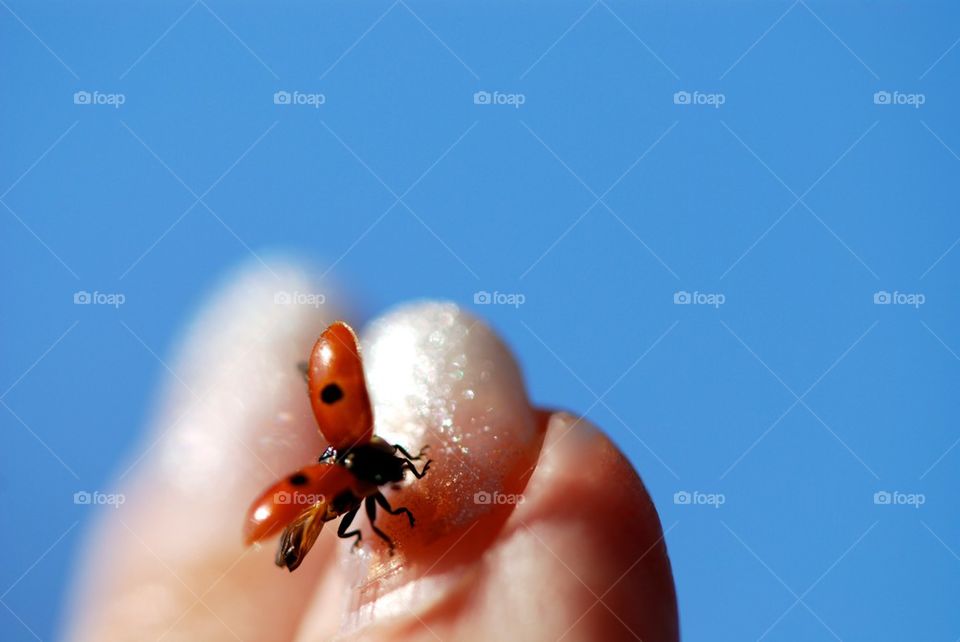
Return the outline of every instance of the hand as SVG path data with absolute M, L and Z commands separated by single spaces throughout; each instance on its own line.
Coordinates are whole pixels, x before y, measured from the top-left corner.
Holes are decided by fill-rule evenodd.
M 658 516 L 636 472 L 602 432 L 568 414 L 531 410 L 517 366 L 508 350 L 485 325 L 453 305 L 422 303 L 395 311 L 361 332 L 369 388 L 373 399 L 377 434 L 414 452 L 428 444 L 433 462 L 428 475 L 387 493 L 393 506 L 408 506 L 418 520 L 412 529 L 404 516 L 378 515 L 376 523 L 398 542 L 393 557 L 373 536 L 361 512 L 363 547 L 358 553 L 336 537 L 336 523 L 328 524 L 301 567 L 292 574 L 273 565 L 275 540 L 245 550 L 241 543 L 242 519 L 250 501 L 277 478 L 316 459 L 325 446 L 317 430 L 297 365 L 325 325 L 336 318 L 330 296 L 324 305 L 307 305 L 276 293 L 316 292 L 304 273 L 291 266 L 276 277 L 259 272 L 243 274 L 218 293 L 188 333 L 179 359 L 174 363 L 153 432 L 135 454 L 119 484 L 127 499 L 119 509 L 108 511 L 93 532 L 75 593 L 69 639 L 104 640 L 322 640 L 339 636 L 375 640 L 675 640 L 679 637 L 674 587 Z

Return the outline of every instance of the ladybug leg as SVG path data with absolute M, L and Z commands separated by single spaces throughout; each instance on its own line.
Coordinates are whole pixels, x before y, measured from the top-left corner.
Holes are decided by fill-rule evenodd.
M 337 533 L 338 537 L 343 538 L 355 537 L 356 538 L 353 544 L 354 547 L 358 547 L 362 538 L 361 530 L 355 529 L 351 531 L 347 531 L 354 518 L 357 514 L 360 506 L 358 506 L 345 514 L 339 525 Z
M 421 460 L 424 456 L 429 447 L 429 445 L 422 447 L 419 453 L 415 456 L 414 456 L 406 450 L 399 444 L 393 444 L 394 449 L 399 452 L 409 461 L 417 461 Z
M 405 470 L 410 470 L 417 479 L 421 479 L 427 472 L 433 460 L 428 460 L 423 467 L 421 471 L 417 471 L 415 465 L 411 461 L 407 460 L 400 466 Z
M 301 361 L 297 363 L 297 367 L 298 371 L 302 374 L 305 382 L 308 378 L 308 361 Z
M 397 515 L 404 514 L 408 517 L 411 528 L 415 523 L 414 517 L 411 511 L 405 507 L 400 507 L 393 509 L 386 498 L 381 492 L 377 492 L 373 497 L 377 504 L 386 511 L 389 515 Z
M 390 554 L 393 555 L 395 548 L 393 540 L 384 532 L 375 525 L 376 511 L 377 504 L 374 496 L 365 498 L 365 507 L 371 528 L 374 532 L 377 535 L 389 545 Z

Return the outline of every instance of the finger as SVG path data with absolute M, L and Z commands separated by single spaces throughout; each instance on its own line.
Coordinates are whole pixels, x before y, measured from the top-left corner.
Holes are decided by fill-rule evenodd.
M 365 516 L 353 522 L 361 527 L 364 547 L 360 555 L 341 545 L 342 564 L 326 580 L 314 600 L 302 632 L 304 639 L 319 639 L 409 610 L 405 592 L 415 590 L 426 601 L 435 581 L 441 594 L 443 574 L 488 545 L 511 512 L 508 506 L 473 501 L 477 494 L 489 490 L 518 491 L 522 474 L 530 470 L 542 436 L 527 399 L 521 375 L 508 349 L 487 326 L 453 304 L 424 303 L 406 306 L 379 319 L 360 334 L 377 435 L 414 453 L 429 445 L 426 457 L 415 463 L 421 468 L 431 459 L 430 471 L 421 479 L 414 480 L 412 474 L 400 490 L 383 489 L 392 507 L 407 507 L 417 518 L 412 529 L 405 516 L 378 513 L 377 524 L 396 542 L 396 554 L 391 556 L 385 543 L 374 535 Z
M 391 558 L 364 523 L 364 540 L 370 542 L 367 554 L 358 555 L 341 548 L 344 563 L 326 578 L 306 614 L 298 640 L 319 640 L 337 636 L 366 639 L 559 639 L 582 639 L 602 635 L 616 639 L 674 640 L 677 636 L 676 607 L 671 573 L 657 514 L 639 478 L 621 454 L 595 429 L 564 414 L 534 414 L 527 402 L 520 374 L 508 350 L 487 327 L 453 306 L 427 304 L 403 309 L 377 322 L 366 336 L 368 375 L 379 432 L 412 451 L 429 443 L 434 461 L 427 476 L 388 496 L 393 506 L 405 505 L 417 516 L 416 528 L 408 529 L 402 517 L 378 515 L 376 523 L 396 538 L 399 553 Z
M 611 639 L 661 641 L 678 640 L 677 608 L 672 573 L 659 518 L 644 485 L 629 462 L 603 433 L 587 422 L 562 412 L 550 416 L 543 449 L 529 485 L 494 549 L 481 599 L 473 611 L 475 622 L 457 622 L 460 631 L 474 631 L 481 622 L 488 622 L 486 630 L 493 634 L 496 613 L 512 612 L 517 627 L 527 627 L 521 639 Z M 544 614 L 539 612 L 541 604 L 551 605 Z M 481 611 L 489 618 L 477 617 Z
M 269 483 L 315 458 L 323 446 L 310 410 L 303 380 L 296 367 L 322 328 L 336 316 L 332 295 L 324 306 L 304 269 L 291 266 L 249 269 L 230 280 L 194 321 L 175 360 L 154 428 L 120 477 L 119 485 L 127 500 L 120 509 L 106 513 L 93 531 L 74 596 L 69 638 L 76 640 L 280 640 L 292 637 L 305 603 L 332 549 L 319 545 L 294 577 L 262 562 L 273 554 L 260 555 L 241 545 L 242 518 L 249 502 Z

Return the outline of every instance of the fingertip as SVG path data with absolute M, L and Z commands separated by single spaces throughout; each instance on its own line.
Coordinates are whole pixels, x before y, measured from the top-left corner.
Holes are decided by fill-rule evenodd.
M 429 473 L 423 475 L 424 459 L 416 462 L 422 478 L 409 479 L 396 490 L 383 488 L 391 506 L 408 508 L 417 518 L 413 527 L 404 516 L 378 512 L 376 524 L 396 542 L 396 555 L 390 555 L 385 544 L 377 539 L 365 518 L 358 523 L 363 535 L 363 550 L 354 552 L 347 543 L 340 546 L 350 589 L 341 633 L 358 631 L 384 620 L 425 609 L 439 601 L 460 582 L 460 571 L 474 562 L 495 539 L 513 507 L 494 500 L 499 496 L 520 492 L 521 474 L 533 465 L 542 435 L 528 400 L 520 370 L 509 349 L 490 327 L 456 304 L 438 302 L 420 302 L 403 306 L 381 317 L 361 332 L 367 382 L 374 407 L 375 434 L 414 453 L 428 445 Z M 311 616 L 301 636 L 313 640 L 315 628 L 329 619 Z M 330 605 L 315 601 L 314 608 L 327 614 Z
M 539 555 L 561 560 L 567 573 L 562 578 L 585 585 L 593 596 L 602 596 L 606 610 L 594 612 L 575 623 L 581 637 L 594 635 L 601 631 L 634 634 L 645 640 L 677 640 L 679 635 L 675 588 L 663 531 L 657 510 L 637 471 L 609 437 L 586 419 L 560 412 L 549 415 L 543 445 L 537 465 L 523 494 L 524 499 L 508 522 L 504 537 L 534 533 L 531 556 Z

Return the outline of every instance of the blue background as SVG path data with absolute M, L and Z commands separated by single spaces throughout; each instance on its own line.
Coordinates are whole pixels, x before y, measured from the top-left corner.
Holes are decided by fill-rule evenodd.
M 0 1 L 0 146 L 1 388 L 0 498 L 5 516 L 0 535 L 0 638 L 14 640 L 56 637 L 66 577 L 94 513 L 70 499 L 77 489 L 107 488 L 124 460 L 133 456 L 164 368 L 121 324 L 162 357 L 170 354 L 181 328 L 221 277 L 242 264 L 285 251 L 308 257 L 363 303 L 366 317 L 414 297 L 448 298 L 461 302 L 490 320 L 516 349 L 534 401 L 585 413 L 611 434 L 639 469 L 659 507 L 672 557 L 685 639 L 956 639 L 960 634 L 960 524 L 957 520 L 960 352 L 957 298 L 960 122 L 957 118 L 960 22 L 955 2 L 560 3 L 286 2 L 272 9 L 210 0 L 132 5 L 120 2 L 41 3 Z M 121 309 L 72 304 L 75 290 L 125 293 Z M 322 107 L 273 104 L 278 90 L 325 94 Z M 474 305 L 475 291 L 524 294 L 523 306 Z M 476 91 L 523 94 L 523 106 L 474 104 Z M 123 106 L 73 104 L 73 93 L 123 93 Z M 923 106 L 874 104 L 877 91 L 923 94 Z M 879 491 L 923 494 L 923 506 L 874 504 Z M 673 303 L 677 291 L 723 294 L 722 306 Z M 723 105 L 674 104 L 677 91 L 723 94 Z M 874 304 L 877 291 L 923 294 L 923 305 Z M 723 495 L 722 507 L 673 503 L 681 491 Z

